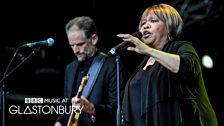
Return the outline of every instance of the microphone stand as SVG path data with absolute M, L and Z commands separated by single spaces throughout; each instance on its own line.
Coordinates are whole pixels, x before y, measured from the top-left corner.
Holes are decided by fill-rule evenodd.
M 19 47 L 18 47 L 9 63 L 7 66 L 7 67 L 4 73 L 3 77 L 0 81 L 0 94 L 1 92 L 0 99 L 0 108 L 1 106 L 0 110 L 2 110 L 2 126 L 5 126 L 5 98 L 7 93 L 6 92 L 5 85 L 5 81 L 8 77 L 10 75 L 20 66 L 29 58 L 34 54 L 35 54 L 35 51 L 39 50 L 39 46 L 38 48 L 34 48 L 34 50 L 26 57 L 21 59 L 23 60 L 18 64 L 17 64 L 9 73 L 8 70 L 16 56 L 18 51 L 19 51 L 22 46 L 21 46 Z
M 117 54 L 121 51 L 116 49 L 117 48 L 112 48 L 107 54 L 109 55 L 116 56 L 116 61 L 117 71 L 116 75 L 117 73 L 117 105 L 116 120 L 116 126 L 121 126 L 121 115 L 120 100 L 120 65 L 119 67 L 120 63 L 120 56 Z M 122 43 L 123 44 L 118 44 L 121 45 L 126 45 Z
M 120 66 L 119 62 L 120 56 L 117 55 L 116 57 L 117 69 L 117 111 L 116 115 L 117 113 L 116 118 L 116 124 L 117 126 L 121 126 L 121 116 L 120 101 L 120 71 L 119 64 Z

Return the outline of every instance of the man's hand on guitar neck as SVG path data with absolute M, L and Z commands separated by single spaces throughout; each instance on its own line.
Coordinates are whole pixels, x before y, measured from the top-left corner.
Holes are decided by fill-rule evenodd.
M 94 104 L 90 102 L 85 98 L 83 97 L 79 98 L 75 96 L 76 97 L 73 97 L 71 101 L 72 101 L 72 105 L 76 106 L 80 106 L 80 108 L 83 107 L 82 111 L 89 113 L 91 115 L 95 115 L 95 109 Z

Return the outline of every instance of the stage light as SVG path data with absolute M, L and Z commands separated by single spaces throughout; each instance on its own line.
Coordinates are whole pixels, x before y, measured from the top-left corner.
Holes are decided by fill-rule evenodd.
M 205 55 L 203 56 L 202 57 L 202 64 L 205 68 L 210 69 L 214 68 L 213 67 L 213 60 L 209 55 Z

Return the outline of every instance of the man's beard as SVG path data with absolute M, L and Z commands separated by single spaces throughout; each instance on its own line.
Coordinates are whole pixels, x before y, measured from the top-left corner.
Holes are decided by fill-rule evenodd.
M 87 55 L 86 54 L 82 54 L 77 56 L 76 54 L 76 56 L 79 62 L 80 61 L 81 62 L 86 60 L 87 59 Z
M 95 54 L 96 50 L 94 47 L 89 47 L 89 48 L 86 53 L 84 53 L 76 55 L 79 62 L 80 61 L 81 62 L 86 60 L 90 58 Z

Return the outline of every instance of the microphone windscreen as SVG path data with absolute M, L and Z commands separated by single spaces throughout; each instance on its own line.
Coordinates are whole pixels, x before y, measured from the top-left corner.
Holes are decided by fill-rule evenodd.
M 138 31 L 136 33 L 135 31 L 132 35 L 140 39 L 142 38 L 142 33 Z
M 53 38 L 48 38 L 47 40 L 48 46 L 53 46 L 54 44 L 55 43 Z

